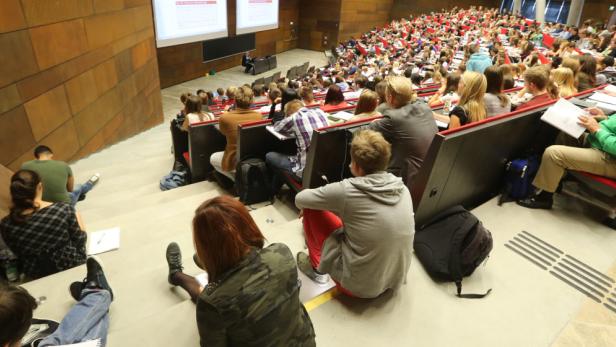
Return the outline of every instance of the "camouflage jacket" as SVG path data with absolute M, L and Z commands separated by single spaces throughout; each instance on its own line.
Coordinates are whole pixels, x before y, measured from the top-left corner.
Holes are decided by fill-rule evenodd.
M 272 244 L 260 250 L 255 249 L 238 265 L 223 275 L 220 280 L 210 285 L 201 294 L 197 303 L 197 322 L 202 346 L 290 346 L 315 346 L 315 333 L 310 319 L 303 305 L 299 299 L 299 285 L 296 265 L 291 252 L 285 244 Z

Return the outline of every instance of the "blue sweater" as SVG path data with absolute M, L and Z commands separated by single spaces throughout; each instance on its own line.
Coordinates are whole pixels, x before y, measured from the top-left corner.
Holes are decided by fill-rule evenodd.
M 470 57 L 466 64 L 466 71 L 473 71 L 483 73 L 486 68 L 493 65 L 492 64 L 491 58 L 487 55 L 480 53 L 473 53 Z

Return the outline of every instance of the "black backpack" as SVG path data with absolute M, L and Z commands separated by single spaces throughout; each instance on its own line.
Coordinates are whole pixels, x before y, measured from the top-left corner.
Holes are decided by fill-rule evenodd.
M 262 160 L 253 158 L 244 160 L 238 163 L 236 170 L 236 179 L 235 184 L 238 195 L 241 202 L 248 205 L 271 200 L 271 181 L 266 163 Z
M 440 213 L 419 228 L 416 232 L 414 243 L 415 253 L 425 269 L 435 281 L 452 281 L 456 283 L 458 297 L 465 298 L 483 298 L 490 293 L 491 289 L 484 294 L 461 294 L 463 277 L 470 276 L 474 271 L 488 256 L 493 247 L 493 242 L 491 234 L 475 216 L 461 206 L 454 206 Z

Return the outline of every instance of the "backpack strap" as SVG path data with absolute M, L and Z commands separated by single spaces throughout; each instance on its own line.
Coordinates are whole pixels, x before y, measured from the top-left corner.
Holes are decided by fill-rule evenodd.
M 459 279 L 455 281 L 457 292 L 457 297 L 467 299 L 480 299 L 485 297 L 491 293 L 492 289 L 488 289 L 486 293 L 482 294 L 471 293 L 467 294 L 462 294 L 462 276 L 460 266 L 460 262 L 455 262 L 451 269 L 451 273 L 457 275 Z M 476 217 L 469 212 L 468 212 L 468 217 L 460 227 L 469 230 L 477 226 L 480 222 Z M 456 255 L 461 255 L 460 246 L 461 248 L 461 242 L 455 246 L 457 247 L 452 247 L 452 253 L 450 259 L 454 259 L 452 257 Z
M 490 294 L 492 290 L 491 288 L 487 290 L 484 294 L 471 293 L 467 294 L 462 294 L 462 281 L 460 280 L 455 282 L 457 289 L 457 297 L 467 299 L 480 299 L 485 297 Z

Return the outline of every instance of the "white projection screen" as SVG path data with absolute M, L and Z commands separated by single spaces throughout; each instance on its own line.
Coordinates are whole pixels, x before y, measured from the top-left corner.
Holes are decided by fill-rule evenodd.
M 248 33 L 266 30 L 277 29 L 279 26 L 278 22 L 279 14 L 279 0 L 237 0 L 236 7 L 237 16 L 236 17 L 236 32 L 238 35 Z
M 228 36 L 227 19 L 227 5 L 226 0 L 152 0 L 153 4 L 156 34 L 156 38 L 157 48 L 224 37 Z

